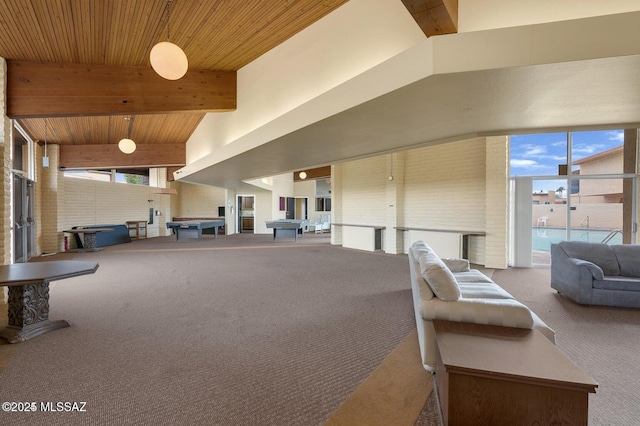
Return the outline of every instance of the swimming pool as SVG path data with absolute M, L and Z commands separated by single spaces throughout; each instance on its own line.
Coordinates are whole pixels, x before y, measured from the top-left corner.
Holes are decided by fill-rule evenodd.
M 532 249 L 540 251 L 550 251 L 550 244 L 566 240 L 566 228 L 561 228 L 532 227 Z M 600 243 L 612 232 L 608 230 L 574 229 L 571 229 L 571 240 L 575 241 L 594 242 Z M 622 244 L 622 235 L 618 232 L 607 244 Z

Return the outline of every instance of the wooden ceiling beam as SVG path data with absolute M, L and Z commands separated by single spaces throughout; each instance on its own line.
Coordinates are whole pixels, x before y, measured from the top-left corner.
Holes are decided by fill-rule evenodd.
M 296 171 L 294 173 L 294 182 L 299 182 L 299 181 L 320 179 L 327 178 L 331 177 L 331 165 L 315 168 L 313 168 Z M 300 172 L 305 172 L 306 176 L 303 180 L 300 176 Z
M 458 0 L 402 0 L 406 7 L 427 37 L 438 35 L 456 33 L 458 26 Z
M 60 145 L 60 168 L 67 169 L 106 169 L 140 167 L 180 167 L 186 164 L 185 144 L 138 144 L 135 151 L 131 154 L 125 154 L 120 151 L 116 143 L 114 144 L 84 145 Z
M 170 81 L 159 76 L 149 67 L 123 67 L 65 63 L 31 62 L 7 60 L 7 115 L 12 118 L 55 117 L 72 116 L 146 114 L 158 113 L 231 111 L 236 109 L 237 88 L 235 71 L 191 70 L 180 80 Z

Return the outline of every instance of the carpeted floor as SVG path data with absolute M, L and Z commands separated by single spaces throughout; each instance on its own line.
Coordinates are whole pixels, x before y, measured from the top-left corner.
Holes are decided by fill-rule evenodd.
M 11 347 L 15 351 L 0 379 L 0 393 L 2 401 L 87 401 L 85 413 L 0 413 L 0 424 L 25 425 L 124 425 L 188 424 L 193 425 L 308 425 L 324 423 L 415 328 L 406 256 L 367 253 L 329 246 L 327 236 L 308 236 L 296 243 L 264 236 L 236 236 L 177 241 L 172 238 L 156 238 L 108 248 L 98 253 L 62 254 L 39 259 L 96 259 L 101 265 L 95 274 L 51 283 L 51 319 L 66 319 L 73 325 Z
M 99 253 L 61 254 L 35 259 L 43 261 L 60 259 L 97 260 L 101 266 L 96 274 L 51 284 L 51 319 L 66 319 L 73 325 L 16 345 L 0 345 L 0 401 L 87 401 L 86 413 L 0 413 L 0 425 L 158 425 L 169 424 L 212 425 L 398 425 L 439 426 L 438 408 L 429 377 L 419 364 L 406 256 L 362 252 L 328 245 L 328 235 L 308 235 L 297 241 L 245 234 L 204 240 L 155 238 L 107 248 Z M 640 310 L 580 306 L 549 289 L 549 269 L 483 270 L 557 331 L 558 347 L 600 383 L 597 394 L 590 396 L 590 425 L 631 425 L 640 417 Z M 0 325 L 6 324 L 6 306 L 0 305 Z
M 513 268 L 505 270 L 496 270 L 493 274 L 493 279 L 523 303 L 528 306 L 556 331 L 557 345 L 571 360 L 596 380 L 599 384 L 596 394 L 591 394 L 589 398 L 589 425 L 617 426 L 640 425 L 640 310 L 632 309 L 596 306 L 583 306 L 557 294 L 550 286 L 550 269 L 527 269 Z

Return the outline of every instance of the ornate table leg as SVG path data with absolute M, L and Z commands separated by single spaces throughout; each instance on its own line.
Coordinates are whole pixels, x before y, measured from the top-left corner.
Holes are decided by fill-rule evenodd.
M 96 233 L 84 233 L 84 237 L 83 242 L 85 248 L 88 249 L 95 249 L 97 245 L 96 240 Z
M 48 319 L 49 309 L 49 283 L 41 283 L 37 284 L 28 284 L 21 286 L 12 286 L 8 287 L 8 327 L 0 331 L 0 336 L 11 343 L 15 343 L 22 342 L 28 339 L 53 330 L 70 326 L 68 322 L 63 320 L 51 321 Z

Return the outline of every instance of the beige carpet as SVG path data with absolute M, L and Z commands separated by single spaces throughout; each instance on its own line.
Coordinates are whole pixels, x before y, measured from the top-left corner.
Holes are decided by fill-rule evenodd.
M 533 310 L 550 326 L 556 331 L 557 345 L 569 358 L 600 384 L 595 394 L 589 396 L 589 425 L 624 426 L 640 424 L 640 309 L 636 309 L 580 305 L 560 295 L 550 287 L 550 269 L 531 269 L 511 268 L 506 270 L 496 270 L 492 276 L 495 281 Z
M 411 426 L 415 424 L 432 390 L 431 376 L 422 366 L 416 332 L 414 331 L 405 338 L 372 374 L 342 405 L 329 419 L 324 425 L 328 426 Z
M 25 425 L 120 425 L 125 424 L 256 425 L 323 425 L 350 397 L 357 398 L 357 390 L 370 377 L 387 382 L 374 372 L 390 356 L 393 375 L 403 363 L 394 359 L 415 327 L 406 256 L 366 253 L 329 246 L 328 238 L 273 242 L 270 236 L 175 241 L 170 238 L 144 240 L 94 253 L 62 254 L 43 259 L 95 259 L 101 264 L 95 275 L 51 283 L 51 319 L 67 319 L 72 325 L 13 346 L 14 353 L 0 378 L 2 399 L 18 401 L 87 401 L 87 413 L 0 413 L 0 424 Z M 428 393 L 422 385 L 417 394 L 410 416 L 416 417 Z M 402 406 L 388 411 L 407 414 Z M 417 364 L 417 374 L 425 374 Z

